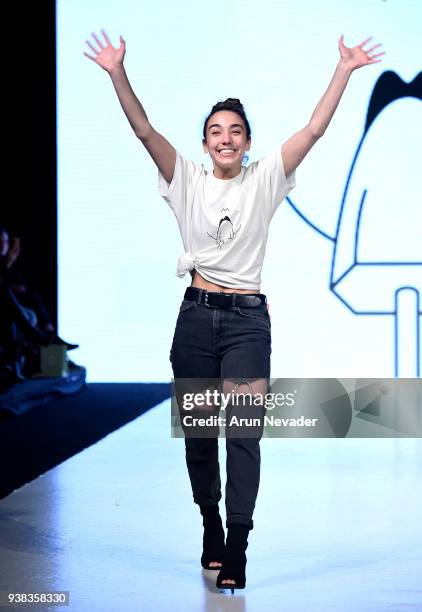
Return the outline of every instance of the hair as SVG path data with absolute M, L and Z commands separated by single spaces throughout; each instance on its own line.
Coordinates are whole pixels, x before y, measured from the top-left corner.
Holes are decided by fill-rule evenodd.
M 250 125 L 248 120 L 243 106 L 239 99 L 232 98 L 228 98 L 224 101 L 221 101 L 216 103 L 212 108 L 210 112 L 205 120 L 203 130 L 203 137 L 206 141 L 206 130 L 208 121 L 213 114 L 220 111 L 226 110 L 234 112 L 240 116 L 243 121 L 245 125 L 246 129 L 247 140 L 249 140 L 251 136 L 251 130 Z

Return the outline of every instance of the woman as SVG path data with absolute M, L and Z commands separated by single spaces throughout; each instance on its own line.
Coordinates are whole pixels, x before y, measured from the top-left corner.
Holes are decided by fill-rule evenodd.
M 204 526 L 202 566 L 207 569 L 219 569 L 217 587 L 233 589 L 245 587 L 246 547 L 258 490 L 260 471 L 260 441 L 265 404 L 251 400 L 266 395 L 270 373 L 271 331 L 265 295 L 260 293 L 260 278 L 269 224 L 278 205 L 295 185 L 295 170 L 315 143 L 325 132 L 353 70 L 380 61 L 372 53 L 378 45 L 363 51 L 370 38 L 353 48 L 345 47 L 342 35 L 339 41 L 340 58 L 332 80 L 306 126 L 270 155 L 246 167 L 241 164 L 251 145 L 251 129 L 240 100 L 229 99 L 214 106 L 205 121 L 203 133 L 203 149 L 212 159 L 213 173 L 184 159 L 163 136 L 152 127 L 142 106 L 132 90 L 123 66 L 126 46 L 122 36 L 118 50 L 113 47 L 106 33 L 102 30 L 103 40 L 93 34 L 93 42 L 86 41 L 94 55 L 84 54 L 109 73 L 122 107 L 136 135 L 147 149 L 158 168 L 160 193 L 172 208 L 178 221 L 186 253 L 179 259 L 177 273 L 182 278 L 188 270 L 193 278 L 181 304 L 170 354 L 185 439 L 187 465 L 195 503 L 199 504 Z M 226 406 L 227 485 L 226 490 L 227 537 L 226 541 L 218 506 L 221 495 L 218 449 L 219 423 L 206 429 L 190 429 L 195 416 L 217 415 L 222 407 L 221 398 L 204 406 L 198 401 L 188 408 L 183 404 L 188 392 L 213 391 L 217 388 L 232 400 Z M 257 417 L 255 428 L 239 427 L 232 415 Z M 237 400 L 243 396 L 242 406 Z

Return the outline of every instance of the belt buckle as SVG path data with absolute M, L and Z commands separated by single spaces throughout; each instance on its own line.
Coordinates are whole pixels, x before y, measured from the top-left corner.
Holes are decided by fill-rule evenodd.
M 233 303 L 233 294 L 229 294 L 222 291 L 219 295 L 219 299 L 220 307 L 224 309 L 231 308 Z
M 208 301 L 208 292 L 205 292 L 204 297 L 204 304 L 207 306 L 209 306 Z

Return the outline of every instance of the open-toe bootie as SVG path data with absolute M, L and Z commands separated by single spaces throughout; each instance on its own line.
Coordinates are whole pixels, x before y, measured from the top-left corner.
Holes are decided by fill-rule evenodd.
M 245 571 L 247 558 L 245 552 L 248 545 L 247 538 L 250 529 L 248 525 L 242 524 L 237 524 L 233 523 L 228 526 L 227 538 L 223 562 L 223 566 L 218 575 L 216 583 L 217 588 L 224 589 L 230 589 L 234 594 L 234 589 L 241 589 L 245 588 L 246 582 L 246 578 Z M 223 583 L 224 580 L 231 580 L 235 583 Z
M 201 513 L 203 517 L 204 534 L 203 535 L 203 552 L 201 558 L 201 564 L 204 569 L 216 570 L 220 570 L 223 562 L 223 558 L 225 547 L 225 535 L 220 514 L 217 506 L 213 506 L 201 507 Z M 219 565 L 209 565 L 212 563 L 219 563 Z

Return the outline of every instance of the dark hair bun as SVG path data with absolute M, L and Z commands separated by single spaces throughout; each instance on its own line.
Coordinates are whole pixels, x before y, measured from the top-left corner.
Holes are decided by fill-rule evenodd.
M 242 104 L 239 99 L 233 98 L 227 98 L 225 101 L 219 102 L 215 104 L 212 110 L 212 112 L 216 112 L 219 110 L 238 109 L 244 112 L 244 109 Z

